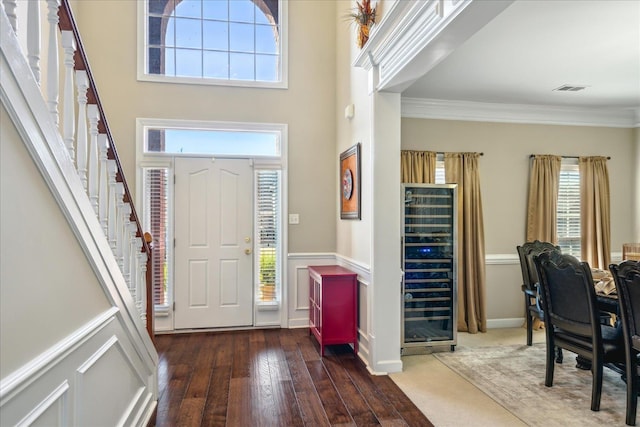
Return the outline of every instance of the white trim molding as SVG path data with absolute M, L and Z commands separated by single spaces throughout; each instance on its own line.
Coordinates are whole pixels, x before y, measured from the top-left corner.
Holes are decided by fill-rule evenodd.
M 639 112 L 633 109 L 599 109 L 542 105 L 504 104 L 479 102 L 413 98 L 401 98 L 401 117 L 413 118 L 510 123 L 542 124 L 628 128 L 637 127 L 640 122 Z
M 395 1 L 386 13 L 381 21 L 373 27 L 368 41 L 354 61 L 355 66 L 370 70 L 374 67 L 379 67 L 379 81 L 375 89 L 396 92 L 401 92 L 417 79 L 433 68 L 444 58 L 511 4 L 514 0 L 505 0 L 500 2 L 477 0 L 425 0 L 423 1 Z

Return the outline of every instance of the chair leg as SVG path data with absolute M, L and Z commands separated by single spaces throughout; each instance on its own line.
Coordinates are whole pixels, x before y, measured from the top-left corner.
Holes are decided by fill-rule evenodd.
M 636 420 L 637 402 L 639 387 L 639 380 L 636 374 L 637 372 L 637 368 L 635 363 L 627 363 L 626 366 L 627 390 L 626 415 L 626 424 L 632 426 L 636 426 Z M 631 357 L 635 357 L 634 353 Z
M 547 334 L 547 342 L 546 361 L 546 365 L 545 386 L 552 387 L 553 383 L 554 372 L 555 364 L 555 346 L 553 341 Z
M 532 337 L 533 319 L 529 312 L 527 312 L 526 317 L 527 340 L 527 346 L 532 346 Z
M 592 360 L 592 365 L 592 386 L 591 409 L 593 411 L 599 411 L 601 396 L 603 373 L 603 366 L 601 361 Z

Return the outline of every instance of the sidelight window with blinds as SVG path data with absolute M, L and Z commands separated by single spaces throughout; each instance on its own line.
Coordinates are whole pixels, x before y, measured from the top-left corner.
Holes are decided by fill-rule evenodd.
M 256 258 L 257 285 L 257 294 L 256 299 L 258 304 L 273 303 L 278 302 L 280 293 L 280 241 L 280 170 L 257 170 L 256 175 L 256 249 L 259 254 Z
M 557 231 L 558 243 L 563 253 L 567 253 L 580 259 L 581 255 L 580 196 L 580 173 L 577 159 L 573 158 L 562 158 L 560 174 L 557 207 Z
M 152 285 L 154 305 L 161 311 L 168 309 L 170 284 L 169 279 L 171 266 L 168 260 L 169 250 L 169 228 L 168 213 L 169 201 L 168 197 L 169 189 L 168 183 L 169 179 L 169 169 L 165 167 L 151 167 L 143 169 L 144 200 L 143 213 L 143 228 L 151 233 L 153 240 L 152 245 L 153 255 L 152 259 L 153 267 Z

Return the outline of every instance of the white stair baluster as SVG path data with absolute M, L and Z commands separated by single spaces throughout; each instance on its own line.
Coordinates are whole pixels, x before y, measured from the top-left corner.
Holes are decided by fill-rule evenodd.
M 123 203 L 121 210 L 122 220 L 122 227 L 120 235 L 122 251 L 122 272 L 128 287 L 131 291 L 130 281 L 131 283 L 130 264 L 131 258 L 130 254 L 131 250 L 130 223 L 131 207 L 130 203 Z
M 71 31 L 62 31 L 62 44 L 64 51 L 64 62 L 65 68 L 64 87 L 63 110 L 63 137 L 71 158 L 73 161 L 75 158 L 74 136 L 75 128 L 75 121 L 74 79 L 74 54 L 76 47 L 74 35 Z
M 85 70 L 76 70 L 77 99 L 78 107 L 76 153 L 76 166 L 85 190 L 88 188 L 87 175 L 88 142 L 87 141 L 88 136 L 87 127 L 87 92 L 89 83 L 87 74 Z
M 116 241 L 116 234 L 118 219 L 117 211 L 116 176 L 116 170 L 117 166 L 115 160 L 108 160 L 107 165 L 109 189 L 108 200 L 108 239 L 112 250 L 115 255 L 117 246 Z
M 8 18 L 13 29 L 16 34 L 17 32 L 17 16 L 16 12 L 17 2 L 16 0 L 3 0 L 3 4 Z
M 40 10 L 40 1 L 28 1 L 27 18 L 27 56 L 30 67 L 37 83 L 40 84 L 41 77 L 40 68 L 41 29 Z
M 98 214 L 100 223 L 104 231 L 105 235 L 109 236 L 108 229 L 108 215 L 109 199 L 108 195 L 109 181 L 107 170 L 107 149 L 108 151 L 107 142 L 107 135 L 102 133 L 98 135 L 99 157 L 99 183 L 98 194 L 99 214 Z
M 140 292 L 138 293 L 139 297 L 142 302 L 141 318 L 145 326 L 147 317 L 146 315 L 147 307 L 146 303 L 147 299 L 146 277 L 147 265 L 147 255 L 145 252 L 141 252 L 138 254 L 139 262 L 138 280 Z
M 59 97 L 59 79 L 58 24 L 59 20 L 58 13 L 58 9 L 60 5 L 60 0 L 47 0 L 48 8 L 49 35 L 48 46 L 47 80 L 46 84 L 47 88 L 47 101 L 49 109 L 57 126 L 59 123 L 58 101 Z
M 115 235 L 115 256 L 121 271 L 123 271 L 124 264 L 123 251 L 123 231 L 124 227 L 123 218 L 124 203 L 123 199 L 124 193 L 124 187 L 122 182 L 116 182 L 115 185 L 116 208 Z
M 130 240 L 129 241 L 129 263 L 130 285 L 131 292 L 138 307 L 139 308 L 137 293 L 136 275 L 137 271 L 136 260 L 137 245 L 136 244 L 138 239 L 136 238 L 137 224 L 131 220 L 128 224 L 129 236 Z
M 141 285 L 140 278 L 141 260 L 140 256 L 142 247 L 142 238 L 138 237 L 135 237 L 135 231 L 134 234 L 133 249 L 132 257 L 132 261 L 135 268 L 132 272 L 132 285 L 135 291 L 136 299 L 136 304 L 141 315 L 145 310 L 145 304 L 143 288 Z M 134 225 L 137 232 L 137 225 L 134 224 Z
M 87 107 L 87 113 L 89 124 L 89 133 L 90 135 L 88 157 L 88 192 L 90 200 L 96 214 L 97 216 L 99 214 L 98 209 L 99 163 L 98 131 L 99 111 L 96 104 L 89 104 Z

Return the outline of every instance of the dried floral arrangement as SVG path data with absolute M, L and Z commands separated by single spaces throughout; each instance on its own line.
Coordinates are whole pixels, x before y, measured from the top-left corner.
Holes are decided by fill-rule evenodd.
M 371 0 L 363 0 L 359 1 L 356 1 L 356 6 L 347 17 L 357 25 L 357 44 L 359 48 L 362 48 L 369 38 L 370 27 L 376 22 L 376 8 L 371 6 Z

